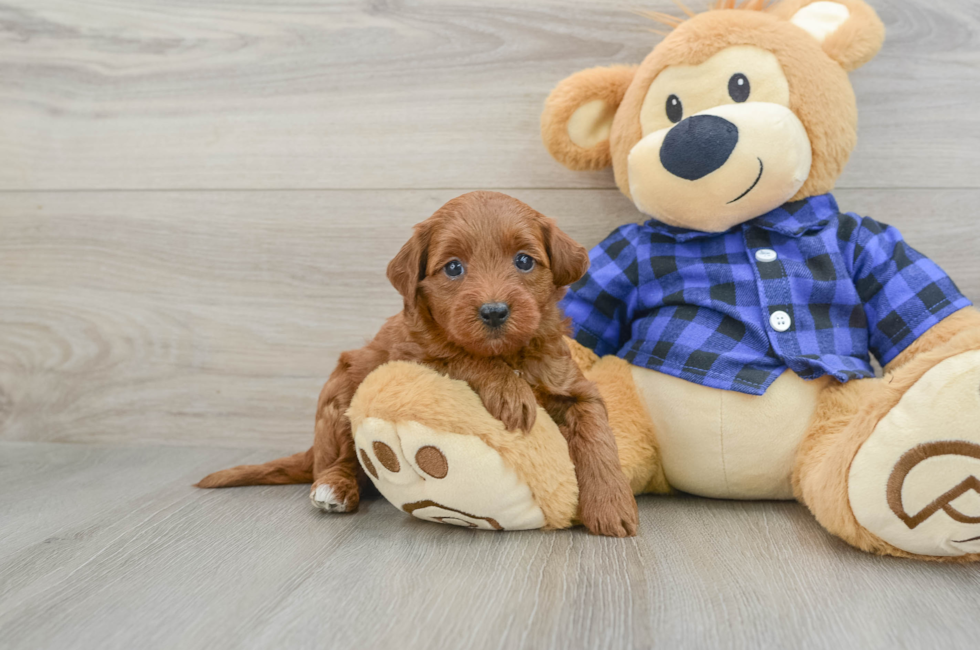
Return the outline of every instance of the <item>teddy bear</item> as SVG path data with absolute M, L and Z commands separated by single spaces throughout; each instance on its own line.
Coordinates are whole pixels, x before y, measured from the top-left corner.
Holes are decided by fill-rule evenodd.
M 591 267 L 562 300 L 573 358 L 602 393 L 624 472 L 635 494 L 681 492 L 721 499 L 797 499 L 828 532 L 861 550 L 884 555 L 943 561 L 980 560 L 980 315 L 945 273 L 887 224 L 840 210 L 831 192 L 857 141 L 857 104 L 847 73 L 872 60 L 884 41 L 884 25 L 864 0 L 719 1 L 712 9 L 682 18 L 654 15 L 672 29 L 640 65 L 585 69 L 560 82 L 547 100 L 541 121 L 543 141 L 555 160 L 573 170 L 613 169 L 618 188 L 637 206 L 637 221 L 618 228 L 590 253 Z M 408 514 L 431 521 L 488 530 L 561 529 L 576 524 L 577 488 L 565 440 L 542 410 L 530 432 L 510 432 L 488 414 L 468 385 L 411 363 L 392 363 L 377 370 L 362 384 L 349 410 L 359 458 L 371 464 L 370 478 L 387 499 Z M 882 364 L 883 377 L 874 376 L 871 354 Z

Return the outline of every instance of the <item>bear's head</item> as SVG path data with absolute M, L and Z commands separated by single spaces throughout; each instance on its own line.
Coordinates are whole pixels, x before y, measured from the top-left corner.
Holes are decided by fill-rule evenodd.
M 831 191 L 856 143 L 857 111 L 847 72 L 869 61 L 882 46 L 885 28 L 873 10 L 861 0 L 786 0 L 767 7 L 765 0 L 747 0 L 737 7 L 734 0 L 719 0 L 714 9 L 682 20 L 658 16 L 675 27 L 640 65 L 587 69 L 564 79 L 548 98 L 542 118 L 542 134 L 549 151 L 559 162 L 574 170 L 594 170 L 613 165 L 617 185 L 643 213 L 670 225 L 709 232 L 723 231 L 791 201 Z

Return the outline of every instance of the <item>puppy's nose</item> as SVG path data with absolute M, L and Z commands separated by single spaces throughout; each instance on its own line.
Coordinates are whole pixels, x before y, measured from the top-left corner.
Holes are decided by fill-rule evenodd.
M 711 115 L 695 115 L 680 122 L 669 131 L 662 144 L 660 152 L 660 159 L 665 169 L 674 175 L 690 181 L 698 180 L 723 166 L 730 156 L 738 142 L 738 129 L 734 124 L 723 118 Z
M 484 303 L 479 310 L 480 319 L 491 328 L 498 328 L 509 318 L 509 306 L 505 303 L 497 302 L 495 303 Z

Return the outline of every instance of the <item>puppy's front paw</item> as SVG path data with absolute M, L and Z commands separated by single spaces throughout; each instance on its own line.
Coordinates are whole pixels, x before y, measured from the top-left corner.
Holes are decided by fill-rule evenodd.
M 531 430 L 538 416 L 538 403 L 534 396 L 534 392 L 529 384 L 520 377 L 508 377 L 507 381 L 496 383 L 480 391 L 480 397 L 488 412 L 503 423 L 509 432 L 519 429 L 526 432 Z
M 582 522 L 592 534 L 616 537 L 632 537 L 636 535 L 638 526 L 638 510 L 636 501 L 624 476 L 621 480 L 616 480 L 614 485 L 587 488 L 580 491 L 579 516 Z
M 532 389 L 528 383 L 514 376 L 514 379 L 503 384 L 490 387 L 481 392 L 481 397 L 489 413 L 504 423 L 505 427 L 511 431 L 519 429 L 527 432 L 532 428 L 536 420 L 537 412 L 537 403 Z
M 359 505 L 359 490 L 355 481 L 338 481 L 322 480 L 314 483 L 311 489 L 310 498 L 313 505 L 324 512 L 337 513 L 344 513 L 355 512 Z
M 536 421 L 537 411 L 537 403 L 532 392 L 529 388 L 526 395 L 516 395 L 509 400 L 505 400 L 503 411 L 498 417 L 509 431 L 521 430 L 525 432 L 530 431 Z

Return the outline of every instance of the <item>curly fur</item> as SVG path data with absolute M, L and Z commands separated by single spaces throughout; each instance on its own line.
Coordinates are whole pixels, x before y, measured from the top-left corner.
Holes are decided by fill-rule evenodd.
M 620 536 L 636 534 L 637 508 L 619 462 L 616 442 L 608 422 L 605 406 L 595 385 L 584 378 L 562 337 L 566 328 L 556 304 L 567 285 L 582 277 L 588 266 L 588 253 L 558 228 L 555 222 L 513 198 L 496 192 L 473 192 L 453 199 L 420 225 L 389 265 L 387 277 L 404 298 L 404 311 L 389 319 L 368 346 L 344 353 L 319 397 L 312 451 L 257 466 L 243 466 L 212 474 L 198 483 L 199 487 L 314 481 L 314 494 L 319 486 L 329 487 L 334 511 L 356 511 L 367 477 L 357 460 L 348 411 L 354 394 L 372 371 L 391 361 L 415 361 L 470 385 L 488 411 L 510 430 L 532 431 L 540 404 L 565 436 L 579 486 L 578 517 L 592 532 Z M 492 329 L 478 316 L 482 304 L 503 302 L 510 306 L 510 315 L 502 326 Z M 517 270 L 513 259 L 521 251 L 536 260 L 529 271 Z M 465 269 L 456 278 L 443 271 L 454 260 Z

